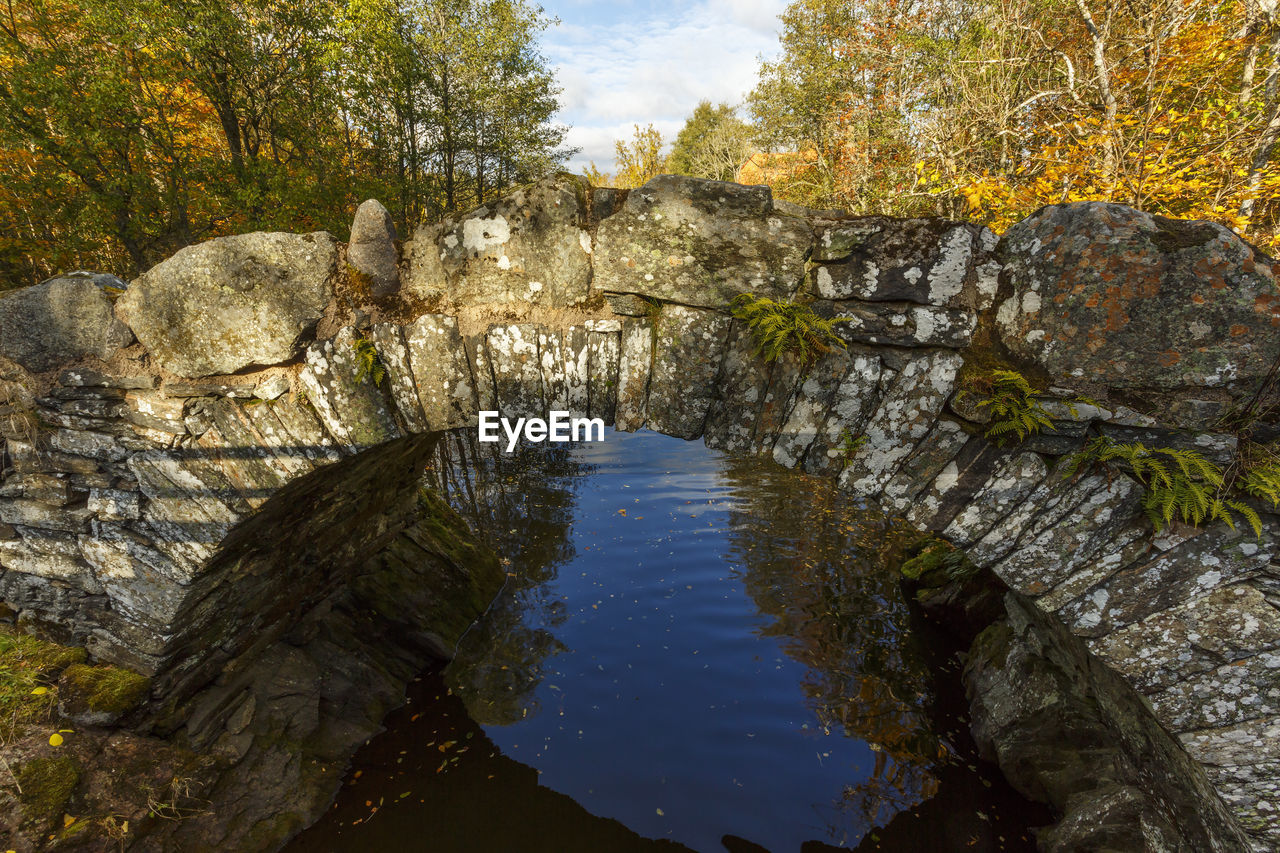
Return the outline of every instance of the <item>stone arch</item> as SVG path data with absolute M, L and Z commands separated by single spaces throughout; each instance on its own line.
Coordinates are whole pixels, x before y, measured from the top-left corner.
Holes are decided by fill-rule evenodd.
M 252 334 L 244 358 L 218 361 L 240 375 L 187 377 L 165 373 L 178 342 L 170 331 L 151 345 L 146 300 L 155 287 L 144 275 L 117 309 L 143 342 L 132 360 L 73 367 L 32 382 L 47 435 L 7 435 L 0 595 L 22 618 L 73 637 L 101 657 L 153 673 L 199 681 L 202 619 L 218 622 L 213 635 L 233 646 L 267 623 L 287 625 L 288 608 L 274 614 L 253 606 L 218 607 L 212 592 L 227 576 L 267 578 L 254 594 L 285 602 L 290 574 L 243 573 L 244 562 L 273 563 L 254 543 L 255 529 L 324 502 L 347 543 L 311 561 L 322 570 L 364 545 L 374 548 L 417 489 L 409 475 L 429 450 L 433 431 L 473 425 L 480 409 L 536 417 L 556 408 L 631 430 L 645 428 L 731 451 L 765 453 L 783 465 L 838 479 L 842 488 L 951 542 L 1063 623 L 1149 700 L 1247 824 L 1271 838 L 1280 824 L 1261 808 L 1274 777 L 1244 770 L 1240 750 L 1280 763 L 1271 660 L 1280 638 L 1273 606 L 1277 520 L 1268 515 L 1261 539 L 1220 526 L 1153 537 L 1137 484 L 1124 476 L 1069 476 L 1052 464 L 1089 432 L 1179 442 L 1225 460 L 1235 438 L 1141 413 L 1115 399 L 1076 405 L 1072 390 L 1051 391 L 1044 401 L 1057 426 L 1014 448 L 1003 448 L 983 436 L 982 413 L 956 393 L 958 376 L 980 321 L 1012 329 L 1030 346 L 1045 338 L 1045 329 L 1031 329 L 1051 294 L 1024 225 L 1002 244 L 988 230 L 953 221 L 831 217 L 774 203 L 766 190 L 664 177 L 627 196 L 560 175 L 468 215 L 420 229 L 405 252 L 401 298 L 360 301 L 358 274 L 343 275 L 339 248 L 326 269 L 338 281 L 298 362 L 257 373 Z M 741 291 L 783 300 L 799 295 L 845 322 L 846 343 L 811 362 L 760 360 L 749 329 L 727 309 Z M 1224 363 L 1255 379 L 1266 354 L 1213 352 L 1198 354 L 1219 376 Z M 305 271 L 325 239 L 314 238 L 289 269 Z M 1102 205 L 1061 216 L 1133 219 Z M 361 506 L 344 501 L 342 483 L 365 482 Z M 1194 389 L 1157 398 L 1160 405 L 1200 402 Z M 1225 252 L 1243 251 L 1214 231 Z

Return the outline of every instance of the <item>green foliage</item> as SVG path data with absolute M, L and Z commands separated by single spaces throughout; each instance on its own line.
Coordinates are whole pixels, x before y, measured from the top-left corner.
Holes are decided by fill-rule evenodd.
M 1274 506 L 1280 505 L 1280 461 L 1273 460 L 1247 468 L 1239 481 L 1239 487 L 1247 493 L 1255 497 L 1268 501 Z
M 751 127 L 737 117 L 735 108 L 725 104 L 713 107 L 710 101 L 704 100 L 696 107 L 675 139 L 666 167 L 674 174 L 724 181 L 734 181 L 741 166 L 753 153 Z
M 1220 520 L 1236 530 L 1236 514 L 1245 519 L 1258 537 L 1263 530 L 1257 511 L 1241 500 L 1230 497 L 1222 469 L 1193 450 L 1161 447 L 1148 448 L 1140 443 L 1119 443 L 1105 435 L 1090 440 L 1083 449 L 1065 460 L 1067 475 L 1074 475 L 1084 468 L 1098 463 L 1125 471 L 1145 487 L 1143 506 L 1158 531 L 1176 520 L 1197 527 L 1208 521 Z
M 843 456 L 847 460 L 851 459 L 857 452 L 862 447 L 867 443 L 868 437 L 864 434 L 855 435 L 847 428 L 842 431 L 840 438 L 840 444 Z
M 354 350 L 357 362 L 357 371 L 356 380 L 360 381 L 367 377 L 371 379 L 375 385 L 381 387 L 386 379 L 386 370 L 374 343 L 365 337 L 357 337 L 354 342 Z
M 1043 409 L 1030 384 L 1023 375 L 1013 370 L 997 369 L 987 374 L 970 377 L 966 391 L 985 397 L 975 405 L 989 410 L 992 417 L 985 434 L 999 443 L 1005 442 L 1015 435 L 1020 442 L 1044 429 L 1052 429 L 1054 425 L 1047 412 Z
M 63 815 L 65 806 L 79 782 L 80 776 L 78 767 L 70 757 L 60 756 L 53 758 L 36 758 L 27 762 L 17 771 L 16 776 L 21 789 L 20 799 L 28 820 L 41 824 L 51 824 Z
M 960 580 L 974 573 L 977 569 L 964 552 L 948 542 L 935 536 L 930 536 L 913 546 L 914 555 L 903 563 L 900 569 L 901 574 L 908 579 L 922 581 L 939 580 L 938 574 L 947 581 Z
M 755 355 L 762 356 L 768 362 L 773 362 L 789 351 L 795 352 L 803 363 L 809 363 L 835 346 L 845 348 L 846 344 L 833 329 L 838 321 L 820 317 L 804 304 L 778 302 L 767 297 L 758 297 L 752 294 L 739 294 L 732 302 L 733 316 L 746 322 L 756 341 Z

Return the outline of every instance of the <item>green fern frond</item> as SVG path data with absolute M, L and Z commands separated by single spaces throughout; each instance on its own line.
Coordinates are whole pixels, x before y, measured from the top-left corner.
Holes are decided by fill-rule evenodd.
M 746 322 L 756 342 L 755 355 L 762 357 L 768 362 L 776 361 L 789 351 L 795 352 L 803 363 L 809 363 L 835 346 L 845 349 L 846 343 L 835 333 L 835 324 L 840 321 L 820 317 L 805 305 L 787 302 L 781 302 L 751 294 L 741 294 L 732 301 L 732 315 Z
M 370 378 L 376 386 L 381 386 L 387 377 L 385 367 L 373 342 L 364 337 L 357 337 L 354 342 L 354 348 L 357 366 L 356 380 L 361 381 L 366 377 Z
M 1046 429 L 1054 429 L 1054 423 L 1048 412 L 1044 410 L 1028 380 L 1020 373 L 1010 370 L 993 370 L 988 374 L 970 379 L 966 393 L 978 393 L 984 397 L 975 404 L 976 408 L 988 410 L 991 418 L 986 433 L 987 438 L 1007 439 L 1016 434 L 1019 442 Z

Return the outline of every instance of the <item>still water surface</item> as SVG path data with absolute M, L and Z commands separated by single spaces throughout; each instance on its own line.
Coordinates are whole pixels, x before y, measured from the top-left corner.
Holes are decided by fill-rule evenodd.
M 1043 818 L 1010 792 L 997 772 L 973 758 L 957 694 L 954 656 L 909 607 L 884 559 L 892 537 L 879 517 L 862 511 L 828 482 L 657 434 L 609 432 L 603 443 L 522 449 L 507 457 L 456 433 L 443 442 L 428 477 L 509 562 L 507 586 L 486 615 L 460 642 L 456 659 L 445 671 L 424 673 L 382 734 L 358 753 L 341 795 L 322 821 L 294 842 L 293 850 L 606 851 L 618 850 L 817 851 L 836 849 L 960 851 L 1031 849 L 1027 825 Z

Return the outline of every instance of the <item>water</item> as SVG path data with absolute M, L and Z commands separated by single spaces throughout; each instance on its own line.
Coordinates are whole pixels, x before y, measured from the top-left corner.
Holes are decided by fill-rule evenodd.
M 295 850 L 322 850 L 591 851 L 675 849 L 706 851 L 939 850 L 1030 850 L 1028 824 L 1042 819 L 971 753 L 955 684 L 954 659 L 908 606 L 884 560 L 894 540 L 881 518 L 864 512 L 824 481 L 652 433 L 609 433 L 603 443 L 527 449 L 507 458 L 453 435 L 436 460 L 431 479 L 508 560 L 508 583 L 486 617 L 464 637 L 448 670 L 424 674 L 382 734 L 358 754 L 341 796 L 322 821 L 295 842 Z

